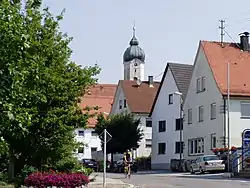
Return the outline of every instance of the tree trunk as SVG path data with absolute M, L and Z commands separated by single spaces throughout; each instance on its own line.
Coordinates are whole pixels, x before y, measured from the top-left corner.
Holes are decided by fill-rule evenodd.
M 9 158 L 8 171 L 8 181 L 9 183 L 13 182 L 13 181 L 15 174 L 14 170 L 15 168 L 15 157 L 12 151 L 11 150 Z

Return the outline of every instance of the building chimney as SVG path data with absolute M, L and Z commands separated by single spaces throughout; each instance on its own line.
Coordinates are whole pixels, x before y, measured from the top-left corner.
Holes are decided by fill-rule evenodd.
M 240 35 L 240 46 L 243 51 L 249 51 L 249 32 L 246 32 L 238 34 Z
M 153 84 L 153 76 L 148 76 L 148 81 L 149 87 L 154 87 Z

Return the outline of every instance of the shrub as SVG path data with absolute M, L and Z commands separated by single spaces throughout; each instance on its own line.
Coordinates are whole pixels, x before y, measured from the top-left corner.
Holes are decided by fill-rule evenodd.
M 15 182 L 15 187 L 21 187 L 21 185 L 23 185 L 25 178 L 29 176 L 28 175 L 38 171 L 39 170 L 32 166 L 25 165 L 23 169 L 22 169 L 20 174 L 19 174 L 15 177 L 15 181 L 14 184 Z
M 74 173 L 70 174 L 62 173 L 54 173 L 52 174 L 48 173 L 44 173 L 36 172 L 38 173 L 33 173 L 31 174 L 25 179 L 24 184 L 25 186 L 30 187 L 30 186 L 38 188 L 50 187 L 54 186 L 59 187 L 63 187 L 72 188 L 81 187 L 82 185 L 86 185 L 90 182 L 89 181 L 88 177 L 80 173 Z

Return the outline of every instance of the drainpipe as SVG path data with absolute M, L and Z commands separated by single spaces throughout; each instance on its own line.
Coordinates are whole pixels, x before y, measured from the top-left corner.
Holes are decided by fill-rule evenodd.
M 223 138 L 224 136 L 223 140 L 224 138 L 224 142 L 223 145 L 224 143 L 224 148 L 226 148 L 226 105 L 227 107 L 226 103 L 226 99 L 224 96 L 223 101 L 224 102 L 223 109 L 224 116 L 223 121 L 224 119 L 223 124 L 224 122 L 223 129 Z

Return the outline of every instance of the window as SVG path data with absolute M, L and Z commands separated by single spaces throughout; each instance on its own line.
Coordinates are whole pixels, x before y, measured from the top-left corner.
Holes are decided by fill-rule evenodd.
M 205 83 L 205 77 L 202 77 L 197 79 L 197 84 L 196 89 L 197 87 L 197 93 L 198 93 L 202 92 L 206 90 Z
M 122 109 L 122 100 L 119 100 L 119 109 Z
M 84 153 L 84 147 L 82 146 L 78 148 L 78 153 Z
M 92 131 L 91 134 L 91 136 L 95 137 L 98 136 L 98 135 L 99 134 L 94 131 Z
M 127 103 L 125 98 L 124 100 L 124 108 L 128 107 L 127 106 Z
M 169 104 L 173 104 L 173 94 L 169 94 Z
M 175 152 L 176 154 L 180 153 L 180 150 L 182 154 L 183 152 L 183 146 L 184 142 L 181 142 L 182 144 L 182 149 L 180 143 L 180 142 L 175 142 Z
M 204 107 L 203 106 L 199 106 L 198 112 L 199 112 L 198 116 L 199 118 L 199 122 L 205 121 L 204 120 L 204 116 L 203 118 L 204 114 Z
M 216 103 L 212 103 L 210 108 L 211 108 L 210 112 L 211 120 L 216 119 Z
M 188 109 L 188 124 L 192 124 L 192 109 Z
M 146 121 L 146 127 L 152 127 L 152 122 L 151 118 L 147 118 Z
M 176 131 L 181 130 L 183 130 L 183 117 L 182 119 L 178 118 L 178 120 L 177 118 L 175 123 Z
M 151 148 L 152 146 L 152 139 L 146 139 L 145 147 L 147 148 Z
M 97 147 L 91 147 L 91 152 L 96 152 L 97 151 Z
M 84 131 L 82 130 L 78 130 L 78 136 L 84 136 Z
M 166 143 L 158 143 L 158 154 L 160 155 L 161 154 L 165 154 L 166 150 Z
M 166 130 L 166 121 L 165 120 L 163 121 L 159 121 L 159 132 L 165 132 Z
M 198 94 L 201 90 L 201 79 L 199 77 L 197 80 L 197 92 Z
M 201 87 L 201 91 L 205 91 L 206 90 L 205 83 L 205 77 L 202 77 Z
M 217 143 L 216 138 L 216 134 L 212 133 L 214 134 L 211 134 L 211 149 L 216 148 L 216 141 Z
M 204 152 L 204 138 L 197 138 L 195 139 L 189 139 L 188 142 L 188 149 L 189 155 L 196 155 L 203 154 Z
M 241 118 L 249 118 L 250 120 L 250 102 L 241 102 Z

